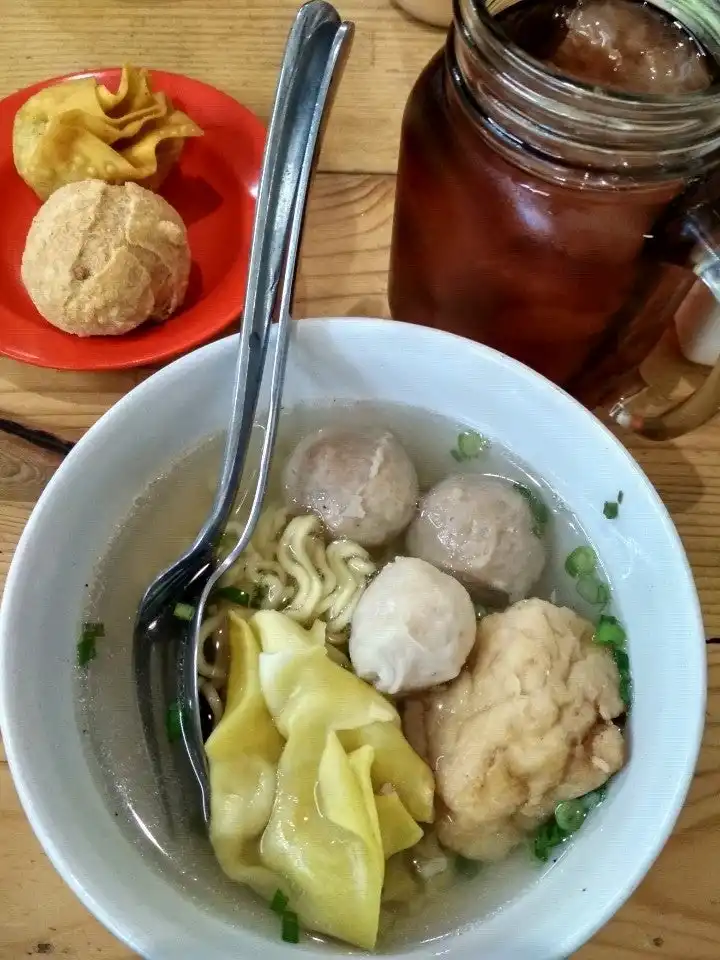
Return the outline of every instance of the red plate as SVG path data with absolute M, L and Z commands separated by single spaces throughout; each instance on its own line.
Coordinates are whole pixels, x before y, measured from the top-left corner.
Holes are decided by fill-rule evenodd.
M 193 265 L 187 298 L 181 311 L 163 324 L 141 326 L 137 331 L 121 336 L 80 338 L 57 330 L 38 315 L 20 280 L 21 255 L 31 221 L 41 203 L 15 171 L 12 155 L 12 129 L 15 113 L 29 97 L 45 87 L 70 78 L 60 77 L 22 90 L 0 101 L 0 268 L 0 354 L 38 366 L 76 370 L 106 370 L 153 364 L 180 354 L 215 336 L 237 320 L 243 308 L 251 232 L 266 129 L 258 118 L 238 102 L 214 88 L 184 76 L 152 70 L 153 89 L 163 91 L 205 131 L 204 137 L 187 140 L 178 168 L 171 173 L 160 192 L 177 209 L 187 225 Z M 93 76 L 113 90 L 118 86 L 120 68 L 93 71 L 75 76 Z

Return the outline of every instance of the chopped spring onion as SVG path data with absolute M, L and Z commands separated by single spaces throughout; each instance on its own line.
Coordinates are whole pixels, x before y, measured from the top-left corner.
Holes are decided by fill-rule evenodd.
M 518 482 L 514 482 L 513 485 L 517 492 L 526 499 L 530 507 L 534 522 L 533 532 L 538 538 L 542 537 L 550 516 L 550 512 L 547 506 L 538 495 L 527 486 Z
M 577 592 L 583 600 L 594 606 L 604 607 L 610 601 L 610 590 L 606 583 L 596 578 L 596 575 L 584 575 L 579 577 L 576 587 Z
M 625 630 L 620 622 L 614 616 L 604 615 L 599 618 L 593 639 L 595 643 L 610 649 L 618 669 L 620 678 L 619 693 L 624 704 L 629 710 L 632 700 L 632 684 L 629 657 L 625 650 L 627 638 Z
M 487 449 L 489 442 L 486 438 L 476 431 L 472 430 L 467 430 L 459 434 L 457 440 L 457 451 L 454 451 L 460 456 L 455 459 L 464 460 L 477 459 L 483 451 Z
M 612 652 L 620 677 L 619 693 L 625 705 L 629 710 L 632 700 L 632 683 L 630 669 L 630 662 L 627 654 L 622 648 L 614 647 Z
M 607 501 L 604 503 L 603 512 L 605 518 L 612 520 L 617 518 L 619 514 L 619 502 Z
M 590 812 L 596 808 L 605 798 L 607 790 L 607 784 L 575 800 L 562 802 L 556 806 L 554 816 L 540 827 L 536 833 L 533 842 L 533 851 L 537 859 L 543 862 L 547 862 L 556 848 L 561 845 L 582 826 Z
M 272 911 L 282 916 L 286 913 L 289 901 L 287 897 L 281 889 L 277 889 L 274 895 L 270 905 Z
M 624 498 L 624 494 L 622 490 L 620 490 L 617 496 L 617 500 L 618 504 L 622 504 Z
M 105 635 L 105 628 L 103 623 L 99 622 L 84 622 L 82 628 L 81 638 L 77 645 L 77 660 L 78 666 L 83 667 L 87 666 L 97 655 L 96 640 Z
M 195 607 L 189 604 L 183 603 L 177 603 L 172 614 L 178 619 L 185 621 L 192 621 L 195 614 Z
M 482 865 L 479 861 L 467 858 L 457 854 L 454 862 L 455 872 L 460 876 L 466 879 L 473 879 L 479 872 Z
M 166 724 L 166 731 L 169 742 L 173 743 L 178 741 L 182 735 L 182 730 L 180 712 L 180 708 L 178 702 L 174 701 L 169 707 L 167 711 L 165 720 Z
M 555 848 L 566 842 L 567 836 L 558 825 L 554 817 L 539 827 L 533 841 L 533 851 L 536 858 L 542 862 L 547 862 L 550 858 Z
M 627 710 L 629 710 L 632 704 L 632 682 L 629 674 L 625 674 L 621 673 L 621 676 L 619 688 L 619 694 Z
M 261 585 L 257 585 L 252 592 L 252 593 L 234 586 L 220 587 L 213 592 L 213 598 L 222 599 L 239 606 L 252 609 L 260 609 L 265 598 L 265 588 Z
M 626 642 L 626 634 L 624 629 L 620 623 L 615 617 L 607 615 L 602 615 L 599 619 L 593 639 L 596 644 L 622 650 L 625 646 Z
M 292 911 L 285 911 L 282 916 L 282 938 L 283 942 L 294 944 L 299 943 L 300 937 L 300 933 L 298 917 L 296 913 Z
M 251 599 L 250 594 L 246 591 L 233 586 L 219 587 L 214 592 L 214 597 L 226 600 L 237 605 L 244 607 L 250 607 L 250 603 Z
M 477 620 L 481 620 L 489 614 L 489 610 L 483 604 L 477 603 L 473 605 L 474 607 Z
M 596 790 L 583 796 L 582 799 L 589 813 L 590 812 L 602 803 L 606 797 L 607 793 L 607 783 Z
M 588 546 L 579 546 L 572 551 L 565 560 L 565 569 L 569 576 L 576 578 L 582 576 L 588 576 L 594 573 L 597 565 L 597 556 L 594 550 Z
M 558 804 L 555 810 L 555 819 L 557 824 L 565 834 L 570 835 L 576 832 L 583 824 L 589 812 L 587 807 L 582 800 L 566 801 Z

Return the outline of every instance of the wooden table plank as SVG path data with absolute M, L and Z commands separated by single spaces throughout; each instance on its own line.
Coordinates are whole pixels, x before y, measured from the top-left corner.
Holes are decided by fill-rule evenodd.
M 282 50 L 297 3 L 280 0 L 127 0 L 114 3 L 98 0 L 71 3 L 66 0 L 0 0 L 0 97 L 40 79 L 99 66 L 111 66 L 127 61 L 195 76 L 226 91 L 266 118 L 269 112 Z M 348 0 L 337 4 L 344 16 L 358 23 L 353 51 L 336 104 L 322 160 L 322 169 L 333 171 L 395 173 L 401 114 L 410 89 L 420 70 L 444 41 L 442 32 L 413 22 L 386 0 Z
M 387 315 L 386 276 L 399 122 L 406 94 L 421 67 L 441 41 L 440 34 L 409 22 L 383 0 L 348 0 L 342 12 L 358 21 L 358 40 L 331 127 L 312 201 L 303 255 L 296 314 L 300 315 Z M 127 59 L 194 75 L 218 85 L 265 115 L 268 110 L 283 42 L 296 0 L 152 0 L 86 0 L 80 5 L 61 0 L 0 0 L 0 96 L 19 86 L 53 74 Z M 720 956 L 720 646 L 711 645 L 708 721 L 701 759 L 691 796 L 674 837 L 639 891 L 613 921 L 577 956 L 578 960 L 711 960 Z M 77 960 L 125 960 L 133 956 L 97 924 L 52 870 L 21 813 L 0 748 L 0 960 L 47 954 Z M 629 446 L 668 505 L 686 546 L 700 590 L 708 635 L 720 634 L 720 426 L 718 422 L 676 443 L 659 446 L 626 437 Z M 0 413 L 74 440 L 148 372 L 73 374 L 38 370 L 0 359 Z M 21 441 L 0 437 L 0 578 L 4 574 L 28 514 L 60 458 L 34 450 Z

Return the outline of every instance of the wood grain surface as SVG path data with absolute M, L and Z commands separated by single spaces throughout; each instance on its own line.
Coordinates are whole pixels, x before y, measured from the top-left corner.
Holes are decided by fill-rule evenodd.
M 439 33 L 410 21 L 386 0 L 347 0 L 340 9 L 358 24 L 357 42 L 332 121 L 311 203 L 297 302 L 298 315 L 387 315 L 386 276 L 399 125 L 403 105 L 414 78 L 443 39 Z M 190 74 L 219 86 L 265 116 L 269 110 L 281 50 L 296 3 L 292 0 L 143 0 L 0 0 L 0 97 L 28 83 L 66 72 L 129 61 Z M 720 956 L 720 645 L 709 644 L 710 692 L 704 746 L 692 792 L 672 840 L 634 897 L 593 941 L 576 954 L 577 960 L 718 960 Z M 57 876 L 33 836 L 18 803 L 0 745 L 0 960 L 46 955 L 78 960 L 126 960 L 134 955 L 100 927 Z M 708 636 L 720 636 L 720 424 L 715 423 L 673 444 L 660 446 L 624 438 L 669 507 L 685 544 L 700 591 Z M 56 373 L 0 359 L 0 414 L 75 441 L 97 418 L 150 371 L 101 375 Z M 4 577 L 21 531 L 38 496 L 61 458 L 0 434 L 0 576 Z

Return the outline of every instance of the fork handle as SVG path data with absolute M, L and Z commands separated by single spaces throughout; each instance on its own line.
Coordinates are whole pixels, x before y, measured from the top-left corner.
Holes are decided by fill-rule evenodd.
M 269 132 L 258 199 L 250 263 L 250 273 L 233 402 L 233 417 L 226 443 L 224 463 L 212 515 L 200 537 L 219 534 L 227 520 L 243 470 L 256 410 L 273 318 L 278 319 L 270 387 L 270 403 L 255 492 L 246 526 L 232 552 L 209 576 L 197 605 L 190 637 L 184 641 L 179 662 L 179 699 L 186 708 L 181 714 L 184 742 L 201 791 L 204 816 L 209 821 L 210 795 L 207 762 L 202 739 L 196 664 L 201 640 L 202 613 L 215 583 L 248 544 L 262 507 L 278 424 L 291 325 L 290 312 L 307 198 L 328 111 L 348 54 L 354 26 L 341 22 L 331 4 L 315 0 L 301 8 L 290 35 L 281 73 Z M 191 726 L 186 729 L 185 716 Z

